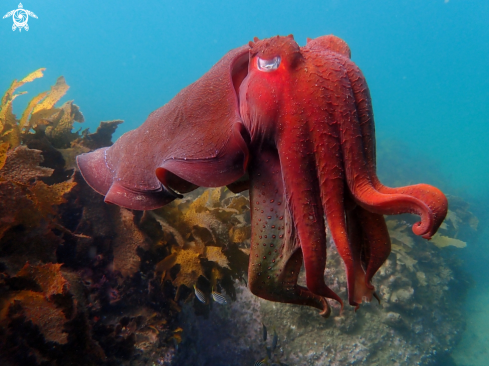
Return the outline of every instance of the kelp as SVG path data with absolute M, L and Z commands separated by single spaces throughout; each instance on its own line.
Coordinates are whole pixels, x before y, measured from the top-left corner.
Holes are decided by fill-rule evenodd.
M 100 364 L 109 361 L 120 365 L 120 356 L 111 354 L 111 348 L 118 345 L 131 348 L 131 354 L 144 350 L 154 353 L 155 349 L 164 350 L 159 342 L 168 341 L 170 352 L 173 346 L 169 322 L 170 306 L 163 306 L 161 296 L 149 293 L 144 301 L 164 310 L 156 312 L 150 309 L 142 313 L 136 304 L 141 303 L 141 296 L 136 300 L 134 283 L 127 284 L 123 279 L 139 273 L 141 261 L 138 250 L 150 248 L 143 246 L 145 234 L 137 228 L 132 212 L 103 204 L 102 196 L 94 196 L 78 173 L 74 172 L 75 154 L 111 144 L 111 137 L 120 120 L 102 123 L 97 132 L 81 131 L 73 132 L 74 123 L 85 120 L 79 109 L 72 101 L 56 106 L 69 88 L 62 76 L 51 89 L 36 96 L 30 101 L 19 120 L 13 113 L 12 102 L 27 92 L 15 93 L 18 88 L 42 76 L 44 69 L 40 69 L 19 81 L 14 81 L 1 100 L 0 112 L 0 354 L 3 364 L 9 365 L 59 362 L 77 365 Z M 108 316 L 107 307 L 116 306 L 122 297 L 134 306 L 102 323 L 99 318 Z M 138 326 L 122 331 L 121 324 L 125 324 L 126 320 Z M 65 154 L 70 149 L 76 153 Z M 122 334 L 124 340 L 118 341 Z
M 20 81 L 15 80 L 1 99 L 0 112 L 0 145 L 0 199 L 2 203 L 0 207 L 0 253 L 6 272 L 12 274 L 28 260 L 39 261 L 54 259 L 57 247 L 63 240 L 53 232 L 62 226 L 58 218 L 59 206 L 67 202 L 65 197 L 77 185 L 68 173 L 64 181 L 53 184 L 46 184 L 43 180 L 52 176 L 54 169 L 45 166 L 45 151 L 29 148 L 28 144 L 34 138 L 45 137 L 43 133 L 31 129 L 39 127 L 40 119 L 35 119 L 34 114 L 38 116 L 54 108 L 54 104 L 63 96 L 68 87 L 62 78 L 50 92 L 41 93 L 30 101 L 20 120 L 12 112 L 12 102 L 20 95 L 27 92 L 15 94 L 16 90 L 25 84 L 43 76 L 44 69 L 39 69 Z M 13 294 L 4 304 L 3 311 L 13 304 L 25 303 L 24 309 L 30 322 L 37 323 L 32 317 L 38 313 L 30 310 L 37 309 L 42 312 L 43 306 L 52 314 L 45 319 L 60 319 L 55 315 L 58 311 L 51 308 L 50 300 L 28 292 L 22 292 Z M 29 308 L 31 302 L 37 304 L 35 308 Z M 25 275 L 19 272 L 18 276 Z
M 431 240 L 437 247 L 442 248 L 446 247 L 451 246 L 459 248 L 463 248 L 467 246 L 467 243 L 458 239 L 438 234 L 435 234 Z
M 79 135 L 71 132 L 74 122 L 84 122 L 84 117 L 80 112 L 78 107 L 71 101 L 65 103 L 60 107 L 56 109 L 55 105 L 66 93 L 69 88 L 65 81 L 64 77 L 59 77 L 55 85 L 48 91 L 40 93 L 29 102 L 20 119 L 18 121 L 12 110 L 12 103 L 15 98 L 27 92 L 23 92 L 14 94 L 17 89 L 25 84 L 43 76 L 43 71 L 46 69 L 41 68 L 30 74 L 20 81 L 14 80 L 14 81 L 4 95 L 0 107 L 0 141 L 8 142 L 11 149 L 19 146 L 33 130 L 43 132 L 55 147 L 65 147 Z
M 113 133 L 115 132 L 117 128 L 124 121 L 120 120 L 114 120 L 112 121 L 102 121 L 97 129 L 95 133 L 90 133 L 88 129 L 86 129 L 81 132 L 81 136 L 72 142 L 72 147 L 83 147 L 90 150 L 94 150 L 101 147 L 109 146 L 113 143 L 111 141 Z
M 64 332 L 64 325 L 69 320 L 64 313 L 69 313 L 68 308 L 74 306 L 73 302 L 64 306 L 59 306 L 56 301 L 57 295 L 67 295 L 70 287 L 67 280 L 63 276 L 60 270 L 61 264 L 49 264 L 38 266 L 32 266 L 27 263 L 15 276 L 9 279 L 9 283 L 19 286 L 18 283 L 24 283 L 25 289 L 18 291 L 12 291 L 9 296 L 5 299 L 0 314 L 0 324 L 6 327 L 17 317 L 23 317 L 28 321 L 38 327 L 39 331 L 47 342 L 52 342 L 63 344 L 67 343 L 67 333 Z
M 197 240 L 205 246 L 210 245 L 225 247 L 231 243 L 243 243 L 250 239 L 251 232 L 246 220 L 246 215 L 249 215 L 249 199 L 242 195 L 235 195 L 226 188 L 220 188 L 196 191 L 202 194 L 195 198 L 195 194 L 187 197 L 181 200 L 177 200 L 159 210 L 153 212 L 163 221 L 180 232 L 185 234 L 184 240 L 188 240 L 193 241 Z
M 22 127 L 12 111 L 12 103 L 17 97 L 26 93 L 27 92 L 21 92 L 17 94 L 14 94 L 17 89 L 25 84 L 43 76 L 44 68 L 41 68 L 28 75 L 20 81 L 14 80 L 9 88 L 5 93 L 1 99 L 0 110 L 0 142 L 8 142 L 10 147 L 13 148 L 17 147 L 21 142 Z M 42 98 L 33 98 L 37 100 Z M 27 119 L 28 115 L 24 118 Z
M 403 219 L 408 217 L 403 216 L 400 218 L 397 216 L 389 217 L 386 221 L 392 243 L 392 252 L 397 264 L 405 266 L 410 272 L 415 273 L 419 284 L 422 286 L 428 285 L 430 276 L 419 270 L 419 261 L 425 260 L 433 258 L 437 256 L 436 250 L 449 247 L 460 248 L 466 248 L 467 242 L 473 238 L 472 234 L 476 231 L 478 220 L 469 210 L 469 205 L 459 198 L 452 196 L 448 196 L 450 210 L 449 208 L 447 218 L 438 231 L 427 244 L 412 233 L 411 228 L 412 222 L 408 222 Z M 457 237 L 460 235 L 464 236 L 465 241 Z
M 171 254 L 159 262 L 155 268 L 156 272 L 162 274 L 162 279 L 171 281 L 173 285 L 177 287 L 176 299 L 178 299 L 182 285 L 189 289 L 198 283 L 200 277 L 208 283 L 207 289 L 218 286 L 223 286 L 233 297 L 234 291 L 232 284 L 232 278 L 243 278 L 246 272 L 248 258 L 239 248 L 249 247 L 250 232 L 249 221 L 249 199 L 243 195 L 235 195 L 225 187 L 212 189 L 196 191 L 201 195 L 194 198 L 190 196 L 181 200 L 177 200 L 161 209 L 153 211 L 151 215 L 159 223 L 163 232 L 159 244 L 171 248 Z M 172 272 L 171 268 L 177 268 L 177 272 Z
M 431 240 L 431 242 L 440 248 L 450 247 L 463 248 L 467 246 L 467 240 L 461 240 L 461 238 L 469 238 L 477 231 L 479 220 L 469 209 L 469 205 L 459 197 L 453 196 L 449 196 L 449 208 L 446 219 L 438 231 Z
M 29 149 L 25 146 L 21 146 L 9 151 L 6 156 L 2 169 L 0 169 L 0 181 L 11 181 L 23 185 L 27 185 L 37 178 L 44 177 L 48 177 L 53 173 L 53 169 L 40 166 L 39 164 L 43 161 L 42 152 L 38 150 Z
M 9 143 L 7 142 L 5 142 L 0 144 L 0 170 L 2 169 L 5 164 L 7 157 L 7 152 L 9 147 Z
M 201 263 L 201 254 L 193 249 L 185 249 L 175 248 L 173 253 L 158 263 L 155 269 L 158 272 L 166 272 L 176 265 L 180 265 L 180 269 L 174 280 L 172 281 L 174 285 L 178 287 L 184 285 L 190 288 L 197 283 L 199 276 L 204 276 L 204 274 Z
M 66 202 L 64 196 L 77 184 L 71 180 L 48 186 L 37 178 L 50 176 L 54 170 L 38 166 L 42 160 L 41 151 L 28 149 L 24 146 L 20 146 L 10 151 L 3 166 L 0 170 L 0 196 L 2 200 L 2 207 L 0 211 L 0 239 L 9 228 L 20 225 L 34 229 L 40 226 L 43 221 L 52 223 L 56 214 L 56 206 Z
M 139 271 L 141 259 L 137 254 L 138 250 L 148 250 L 150 246 L 150 243 L 145 234 L 138 227 L 134 220 L 135 220 L 134 214 L 129 210 L 123 208 L 119 208 L 118 213 L 114 215 L 113 225 L 115 230 L 115 239 L 113 243 L 113 270 L 119 272 L 122 276 L 124 278 L 130 277 Z
M 212 288 L 234 298 L 234 280 L 246 277 L 248 257 L 244 252 L 249 246 L 249 202 L 246 196 L 233 194 L 226 189 L 198 190 L 158 211 L 143 213 L 105 204 L 101 196 L 88 187 L 76 168 L 75 155 L 112 144 L 112 135 L 122 120 L 102 122 L 94 134 L 86 130 L 73 131 L 75 122 L 83 122 L 84 118 L 78 107 L 71 101 L 56 105 L 69 89 L 64 78 L 60 77 L 51 89 L 36 96 L 28 104 L 19 119 L 13 114 L 12 103 L 20 93 L 15 93 L 19 87 L 42 76 L 44 69 L 40 69 L 20 81 L 14 81 L 3 97 L 0 109 L 0 266 L 1 277 L 0 311 L 3 330 L 0 334 L 1 354 L 5 355 L 6 364 L 59 362 L 82 365 L 97 364 L 120 364 L 143 357 L 151 363 L 162 364 L 171 359 L 182 336 L 177 317 L 185 300 L 190 298 L 192 285 L 198 284 L 209 294 Z M 57 352 L 52 351 L 51 344 L 57 344 Z

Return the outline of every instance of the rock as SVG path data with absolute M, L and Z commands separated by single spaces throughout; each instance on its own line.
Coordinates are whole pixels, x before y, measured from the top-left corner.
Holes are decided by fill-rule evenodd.
M 191 305 L 186 305 L 181 316 L 187 336 L 180 346 L 179 357 L 175 365 L 190 364 L 197 366 L 214 365 L 252 365 L 266 356 L 266 345 L 270 346 L 272 329 L 276 329 L 278 336 L 278 346 L 272 359 L 276 363 L 280 362 L 290 365 L 312 366 L 321 365 L 341 366 L 350 365 L 388 365 L 408 366 L 418 364 L 430 364 L 447 355 L 460 337 L 459 330 L 464 328 L 464 322 L 460 309 L 464 300 L 462 296 L 452 299 L 446 286 L 457 287 L 456 276 L 444 276 L 442 281 L 437 274 L 448 265 L 440 258 L 429 263 L 418 262 L 418 271 L 414 272 L 405 266 L 401 266 L 401 272 L 396 272 L 395 257 L 389 260 L 387 270 L 373 280 L 381 299 L 381 305 L 375 301 L 361 306 L 357 312 L 347 304 L 341 315 L 337 303 L 330 301 L 332 316 L 327 319 L 322 319 L 314 308 L 270 302 L 254 297 L 243 284 L 235 283 L 238 290 L 237 301 L 224 308 L 213 303 L 208 319 L 196 317 Z M 328 268 L 324 279 L 342 298 L 346 299 L 346 278 L 337 253 L 331 244 L 328 255 Z M 419 270 L 429 279 L 436 276 L 436 284 L 421 285 L 417 277 Z M 263 343 L 261 321 L 268 327 L 268 341 Z M 416 259 L 416 248 L 409 253 Z
M 402 288 L 397 290 L 393 292 L 390 298 L 390 301 L 397 304 L 402 304 L 402 306 L 408 306 L 409 308 L 409 300 L 413 297 L 414 291 L 415 290 L 411 287 L 406 287 L 408 288 Z
M 388 312 L 383 316 L 382 321 L 385 324 L 391 326 L 398 326 L 402 324 L 403 323 L 402 318 L 402 317 L 399 313 L 393 312 Z

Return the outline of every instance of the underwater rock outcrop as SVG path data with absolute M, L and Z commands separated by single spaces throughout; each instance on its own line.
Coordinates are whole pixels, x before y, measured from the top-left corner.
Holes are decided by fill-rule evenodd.
M 413 219 L 407 216 L 399 218 L 389 217 L 387 221 L 393 243 L 393 251 L 385 265 L 381 268 L 374 282 L 379 291 L 380 304 L 376 301 L 366 305 L 356 312 L 351 308 L 346 308 L 341 315 L 339 306 L 334 306 L 332 316 L 326 320 L 318 321 L 313 310 L 302 307 L 269 302 L 253 297 L 244 285 L 237 286 L 237 301 L 226 307 L 213 305 L 207 318 L 197 317 L 192 309 L 184 307 L 182 314 L 184 326 L 184 339 L 177 364 L 208 365 L 211 359 L 220 364 L 232 364 L 233 360 L 242 360 L 242 365 L 250 364 L 267 356 L 265 344 L 261 338 L 262 321 L 269 329 L 275 328 L 279 338 L 275 359 L 287 365 L 408 365 L 419 364 L 428 365 L 446 361 L 455 345 L 459 342 L 465 324 L 463 305 L 469 281 L 461 269 L 461 262 L 456 258 L 458 248 L 450 249 L 440 248 L 434 243 L 421 241 L 413 235 L 406 220 Z M 336 251 L 334 243 L 330 241 L 328 263 L 325 278 L 340 295 L 346 294 L 346 280 L 340 257 Z M 458 224 L 470 232 L 476 226 L 469 227 L 477 219 L 454 197 L 449 197 L 454 210 L 464 207 L 457 216 L 465 218 Z M 450 221 L 441 229 L 443 236 L 454 237 L 458 232 Z
M 20 119 L 11 112 L 16 89 L 42 76 L 41 68 L 20 81 L 14 81 L 0 102 L 0 364 L 5 365 L 160 365 L 253 364 L 273 350 L 269 358 L 287 365 L 347 364 L 427 364 L 447 354 L 459 339 L 464 320 L 460 311 L 466 284 L 453 253 L 465 245 L 471 231 L 477 229 L 477 221 L 463 200 L 451 196 L 447 220 L 430 244 L 419 240 L 409 230 L 411 217 L 389 218 L 387 222 L 393 243 L 393 252 L 376 277 L 375 284 L 382 302 L 364 306 L 356 313 L 347 308 L 340 316 L 338 306 L 334 305 L 332 318 L 318 320 L 315 310 L 259 300 L 248 291 L 246 284 L 250 246 L 250 205 L 246 194 L 233 194 L 225 188 L 195 191 L 159 210 L 140 212 L 105 204 L 101 196 L 88 187 L 75 168 L 75 158 L 78 154 L 109 145 L 120 120 L 102 122 L 94 134 L 86 130 L 73 132 L 73 125 L 84 121 L 81 111 L 72 101 L 56 106 L 69 88 L 62 77 L 51 89 L 31 99 Z M 339 295 L 346 298 L 346 280 L 341 260 L 330 241 L 326 280 Z M 262 339 L 262 322 L 279 337 L 275 348 Z

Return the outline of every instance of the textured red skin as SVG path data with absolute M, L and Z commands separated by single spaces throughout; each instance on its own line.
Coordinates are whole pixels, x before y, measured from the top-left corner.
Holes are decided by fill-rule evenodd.
M 185 192 L 189 182 L 196 186 L 221 186 L 229 184 L 240 178 L 245 172 L 249 156 L 247 144 L 241 133 L 246 134 L 239 114 L 238 101 L 233 82 L 241 78 L 240 70 L 246 70 L 248 55 L 248 47 L 241 47 L 230 52 L 199 80 L 182 90 L 167 104 L 152 113 L 140 127 L 125 134 L 110 147 L 78 156 L 77 162 L 84 179 L 99 193 L 106 196 L 105 200 L 131 209 L 145 210 L 158 208 L 180 196 L 172 190 Z M 170 172 L 181 178 L 181 183 L 170 184 L 176 179 L 160 179 L 168 176 L 165 171 Z
M 81 172 L 89 184 L 110 202 L 134 209 L 151 209 L 164 205 L 179 196 L 175 191 L 185 193 L 197 186 L 229 185 L 232 190 L 250 189 L 252 232 L 248 285 L 253 294 L 269 300 L 312 306 L 322 310 L 321 315 L 328 316 L 330 309 L 324 297 L 343 302 L 325 283 L 324 274 L 326 259 L 326 222 L 347 270 L 349 304 L 357 307 L 375 295 L 371 279 L 390 254 L 390 240 L 383 214 L 415 213 L 421 217 L 421 221 L 413 226 L 414 233 L 428 239 L 436 232 L 447 213 L 447 199 L 437 188 L 424 184 L 395 188 L 384 187 L 376 177 L 374 121 L 370 95 L 364 76 L 350 58 L 350 50 L 345 42 L 334 36 L 319 37 L 301 48 L 291 37 L 277 37 L 251 43 L 230 52 L 203 77 L 182 91 L 169 103 L 152 114 L 141 127 L 123 136 L 111 147 L 80 156 L 78 162 Z M 270 60 L 278 56 L 282 59 L 278 68 L 269 72 L 259 71 L 257 59 Z M 298 274 L 304 262 L 307 288 L 297 285 Z

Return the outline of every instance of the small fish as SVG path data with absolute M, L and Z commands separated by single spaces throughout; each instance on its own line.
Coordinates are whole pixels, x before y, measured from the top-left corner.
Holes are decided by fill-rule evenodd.
M 269 365 L 268 358 L 269 357 L 267 357 L 263 359 L 255 362 L 254 366 L 258 366 Z
M 268 358 L 271 358 L 272 356 L 272 352 L 270 347 L 266 347 L 266 350 Z
M 214 301 L 222 305 L 226 305 L 228 303 L 226 298 L 227 297 L 217 292 L 215 292 L 212 288 L 212 292 L 211 294 Z
M 195 295 L 199 301 L 200 301 L 205 304 L 207 304 L 207 300 L 203 292 L 196 287 L 196 285 L 194 285 Z
M 272 345 L 272 352 L 274 352 L 277 346 L 278 338 L 278 336 L 276 332 L 275 328 L 273 328 L 274 336 L 273 334 Z
M 263 327 L 263 341 L 266 342 L 267 340 L 267 329 L 264 323 L 262 323 Z

